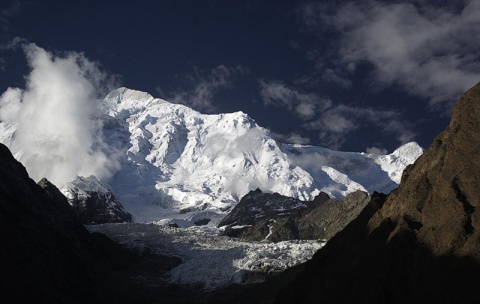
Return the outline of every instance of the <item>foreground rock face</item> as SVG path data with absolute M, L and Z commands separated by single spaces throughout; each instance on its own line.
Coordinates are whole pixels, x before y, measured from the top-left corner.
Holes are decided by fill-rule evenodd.
M 46 179 L 42 179 L 38 185 L 30 179 L 24 167 L 14 159 L 11 153 L 4 145 L 0 144 L 0 244 L 0 293 L 2 303 L 145 303 L 151 301 L 143 296 L 148 293 L 140 290 L 130 280 L 139 267 L 130 268 L 134 265 L 143 265 L 145 258 L 124 249 L 102 234 L 89 234 L 63 194 Z M 180 263 L 166 258 L 152 256 L 147 259 L 160 264 L 155 266 L 156 271 L 162 267 L 169 269 Z M 117 272 L 126 269 L 130 272 L 126 275 L 118 275 Z M 148 277 L 148 272 L 142 270 L 142 275 Z
M 277 295 L 276 303 L 313 303 L 321 300 L 321 303 L 467 303 L 478 302 L 480 297 L 480 198 L 478 186 L 480 182 L 480 83 L 462 96 L 455 106 L 451 122 L 447 129 L 436 137 L 435 141 L 416 162 L 405 171 L 399 188 L 391 193 L 384 204 L 380 201 L 370 203 L 354 221 L 338 234 L 306 265 L 304 270 L 290 286 Z
M 330 198 L 327 194 L 322 192 L 311 202 L 305 202 L 278 194 L 263 193 L 258 189 L 247 194 L 223 220 L 219 223 L 219 227 L 226 225 L 224 235 L 240 238 L 251 241 L 271 241 L 275 242 L 296 239 L 329 239 L 356 217 L 371 199 L 367 193 L 360 191 L 353 192 L 340 201 Z M 374 196 L 380 195 L 375 192 Z
M 88 233 L 80 222 L 60 192 L 46 180 L 41 181 L 47 190 L 44 191 L 30 179 L 24 167 L 14 160 L 9 150 L 4 146 L 0 144 L 0 235 L 2 244 L 1 248 L 0 263 L 3 269 L 0 273 L 2 298 L 9 299 L 13 302 L 35 302 L 39 299 L 43 299 L 47 302 L 64 301 L 72 301 L 73 298 L 87 300 L 89 295 L 82 293 L 91 285 L 92 275 L 87 269 L 91 266 L 87 256 L 89 252 Z

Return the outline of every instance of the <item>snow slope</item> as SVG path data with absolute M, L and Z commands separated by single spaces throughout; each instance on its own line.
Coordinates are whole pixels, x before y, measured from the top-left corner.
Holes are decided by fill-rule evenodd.
M 321 190 L 338 199 L 355 190 L 388 192 L 397 187 L 401 173 L 406 166 L 414 161 L 423 151 L 415 142 L 401 147 L 392 154 L 382 156 L 362 153 L 340 152 L 318 147 L 279 144 L 272 138 L 267 130 L 259 126 L 246 114 L 241 112 L 213 115 L 202 114 L 182 105 L 170 103 L 142 92 L 121 88 L 110 93 L 105 99 L 104 109 L 111 122 L 105 125 L 105 134 L 109 143 L 124 143 L 117 148 L 126 149 L 126 157 L 121 169 L 109 183 L 119 199 L 138 221 L 145 222 L 171 218 L 179 225 L 185 225 L 202 217 L 221 218 L 223 212 L 251 190 L 258 188 L 265 192 L 274 192 L 303 200 L 312 200 Z
M 306 201 L 312 200 L 321 190 L 338 199 L 355 190 L 388 192 L 397 187 L 402 172 L 406 166 L 414 161 L 423 151 L 416 143 L 405 144 L 390 155 L 377 155 L 361 153 L 335 151 L 319 147 L 280 144 L 270 136 L 269 131 L 259 126 L 246 114 L 241 112 L 213 115 L 202 114 L 182 105 L 170 103 L 142 92 L 119 87 L 108 95 L 102 103 L 104 141 L 110 148 L 121 153 L 121 169 L 107 182 L 117 198 L 134 217 L 137 222 L 175 223 L 181 226 L 188 226 L 197 221 L 208 218 L 212 224 L 218 223 L 230 208 L 251 190 L 260 189 L 264 192 L 274 192 Z M 8 145 L 14 140 L 14 127 L 0 121 L 0 140 Z

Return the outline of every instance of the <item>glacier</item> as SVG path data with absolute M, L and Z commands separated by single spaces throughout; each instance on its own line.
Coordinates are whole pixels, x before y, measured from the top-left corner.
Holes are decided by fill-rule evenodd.
M 308 202 L 322 191 L 335 198 L 341 198 L 356 190 L 370 192 L 377 191 L 387 193 L 397 187 L 404 169 L 423 153 L 423 149 L 416 143 L 407 143 L 388 155 L 380 155 L 356 152 L 342 152 L 320 147 L 279 143 L 273 138 L 268 130 L 258 125 L 253 119 L 243 112 L 223 114 L 202 114 L 183 105 L 171 103 L 144 92 L 123 88 L 119 88 L 109 93 L 101 103 L 101 113 L 98 118 L 102 123 L 103 142 L 113 154 L 119 155 L 120 168 L 109 180 L 102 180 L 138 223 L 174 224 L 183 228 L 207 220 L 210 226 L 216 225 L 240 199 L 250 191 L 258 188 L 264 192 L 274 192 Z M 0 126 L 0 141 L 13 149 L 14 154 L 21 162 L 22 154 L 21 147 L 15 144 L 15 123 L 1 121 Z M 68 186 L 61 191 L 68 193 Z
M 150 250 L 157 254 L 182 258 L 182 263 L 173 269 L 162 279 L 174 283 L 202 286 L 206 289 L 213 289 L 234 284 L 248 284 L 262 282 L 268 277 L 276 274 L 286 269 L 307 261 L 312 257 L 314 253 L 324 246 L 325 242 L 317 240 L 304 240 L 284 241 L 276 243 L 268 242 L 249 242 L 218 235 L 218 229 L 207 227 L 176 228 L 152 224 L 134 223 L 114 224 L 104 224 L 87 226 L 88 231 L 102 233 L 118 243 L 128 248 L 133 248 L 139 251 Z

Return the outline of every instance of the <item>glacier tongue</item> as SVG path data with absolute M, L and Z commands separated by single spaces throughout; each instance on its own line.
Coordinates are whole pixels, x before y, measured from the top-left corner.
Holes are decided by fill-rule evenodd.
M 116 197 L 133 216 L 136 222 L 151 222 L 168 223 L 184 226 L 209 222 L 211 226 L 219 222 L 229 209 L 250 191 L 258 188 L 265 192 L 274 192 L 306 201 L 312 200 L 321 190 L 338 199 L 355 190 L 388 192 L 397 187 L 404 168 L 415 160 L 424 151 L 415 143 L 406 144 L 389 155 L 380 155 L 335 151 L 320 147 L 279 144 L 270 136 L 269 131 L 259 126 L 246 114 L 241 112 L 213 115 L 205 115 L 184 106 L 153 97 L 147 93 L 123 88 L 119 88 L 109 93 L 102 103 L 104 141 L 110 150 L 121 154 L 121 167 L 108 182 Z M 14 126 L 0 121 L 0 140 L 10 146 L 14 144 Z M 21 156 L 21 148 L 16 152 Z
M 87 226 L 90 232 L 97 232 L 105 234 L 113 240 L 127 247 L 134 248 L 138 250 L 149 249 L 158 254 L 182 258 L 182 263 L 170 271 L 168 280 L 171 282 L 190 285 L 202 285 L 206 289 L 213 289 L 234 284 L 253 283 L 263 281 L 267 277 L 311 259 L 312 255 L 326 244 L 322 241 L 312 240 L 305 240 L 285 241 L 276 243 L 266 242 L 249 242 L 218 235 L 218 230 L 207 227 L 194 227 L 182 229 L 168 227 L 151 224 L 130 223 L 125 224 L 107 224 Z

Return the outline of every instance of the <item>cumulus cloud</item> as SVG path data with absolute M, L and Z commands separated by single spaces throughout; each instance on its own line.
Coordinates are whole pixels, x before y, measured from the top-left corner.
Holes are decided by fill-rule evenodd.
M 456 1 L 454 5 L 436 5 L 437 2 L 421 1 L 400 2 L 374 1 L 345 2 L 339 5 L 328 5 L 309 2 L 303 6 L 302 15 L 305 24 L 311 29 L 320 33 L 333 29 L 339 38 L 335 45 L 339 52 L 327 54 L 333 57 L 337 69 L 341 68 L 346 72 L 354 72 L 361 62 L 369 62 L 374 69 L 372 86 L 398 85 L 411 94 L 429 99 L 431 106 L 436 107 L 451 103 L 462 93 L 480 80 L 480 38 L 480 0 Z M 318 62 L 323 60 L 323 53 L 317 52 L 314 56 Z M 333 74 L 328 69 L 325 77 L 336 78 L 337 73 Z
M 20 110 L 22 105 L 19 100 L 22 100 L 23 91 L 18 88 L 9 88 L 0 96 L 0 121 L 10 121 L 12 118 L 16 118 Z
M 97 101 L 110 90 L 114 79 L 101 71 L 95 63 L 87 59 L 83 54 L 72 52 L 57 57 L 32 43 L 27 43 L 22 46 L 31 70 L 26 77 L 26 89 L 9 88 L 0 96 L 0 120 L 16 124 L 16 132 L 11 148 L 35 180 L 46 177 L 59 186 L 74 179 L 78 175 L 88 176 L 94 175 L 101 179 L 107 178 L 118 169 L 119 164 L 115 157 L 111 156 L 102 141 L 100 121 L 97 117 L 98 112 Z
M 196 110 L 206 112 L 212 112 L 215 107 L 213 101 L 214 96 L 219 90 L 233 87 L 232 79 L 237 76 L 248 74 L 249 70 L 247 67 L 239 65 L 234 67 L 226 66 L 222 64 L 212 69 L 208 75 L 207 75 L 197 67 L 194 67 L 194 75 L 189 75 L 184 78 L 187 80 L 187 88 L 179 90 L 167 96 L 170 102 L 184 104 Z

